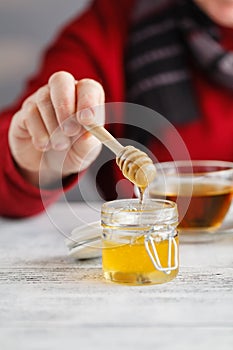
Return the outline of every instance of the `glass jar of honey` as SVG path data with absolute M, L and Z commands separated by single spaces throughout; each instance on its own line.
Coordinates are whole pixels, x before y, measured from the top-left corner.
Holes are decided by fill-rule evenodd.
M 179 242 L 178 233 L 176 229 L 178 222 L 177 208 L 176 203 L 167 200 L 153 199 L 146 199 L 142 204 L 136 199 L 130 199 L 128 200 L 117 200 L 104 203 L 101 212 L 102 238 L 103 243 L 102 254 L 102 265 L 105 278 L 114 282 L 136 285 L 165 283 L 175 278 L 178 273 L 179 265 L 178 250 Z

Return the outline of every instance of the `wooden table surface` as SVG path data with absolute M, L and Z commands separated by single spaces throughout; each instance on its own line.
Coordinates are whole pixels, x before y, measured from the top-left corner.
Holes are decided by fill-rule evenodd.
M 233 236 L 206 244 L 182 244 L 180 248 L 180 273 L 176 279 L 166 284 L 137 287 L 119 285 L 103 281 L 100 258 L 79 262 L 72 260 L 69 256 L 64 240 L 74 227 L 84 222 L 90 222 L 99 219 L 99 203 L 74 204 L 58 203 L 41 216 L 19 221 L 0 219 L 0 350 L 83 349 L 157 349 L 194 349 L 217 350 L 233 349 Z

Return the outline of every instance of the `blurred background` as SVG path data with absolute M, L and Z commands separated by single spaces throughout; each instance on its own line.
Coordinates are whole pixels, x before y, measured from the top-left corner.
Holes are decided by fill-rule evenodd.
M 40 57 L 41 51 L 46 45 L 56 34 L 57 29 L 76 14 L 84 10 L 90 0 L 4 0 L 0 0 L 0 109 L 6 106 L 14 100 L 21 90 L 25 80 L 34 70 Z

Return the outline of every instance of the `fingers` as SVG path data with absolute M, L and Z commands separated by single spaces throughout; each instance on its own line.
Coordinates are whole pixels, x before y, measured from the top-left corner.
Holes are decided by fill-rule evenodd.
M 35 103 L 28 101 L 29 102 L 25 105 L 24 112 L 24 124 L 30 136 L 31 136 L 32 142 L 36 149 L 43 151 L 48 150 L 50 147 L 50 139 L 49 134 L 44 124 L 39 111 L 37 108 Z
M 26 127 L 36 149 L 43 150 L 47 150 L 52 147 L 55 150 L 66 150 L 71 144 L 71 137 L 81 135 L 84 131 L 82 125 L 89 125 L 94 123 L 103 124 L 104 120 L 103 106 L 101 113 L 99 106 L 104 104 L 104 92 L 102 86 L 97 82 L 91 79 L 83 79 L 77 82 L 71 74 L 66 72 L 57 72 L 50 77 L 48 84 L 42 87 L 24 101 L 22 108 L 18 116 L 22 128 Z
M 38 90 L 25 101 L 19 114 L 18 118 L 22 120 L 21 123 L 23 127 L 27 129 L 28 132 L 31 137 L 31 141 L 35 148 L 41 151 L 49 150 L 51 147 L 55 150 L 60 151 L 67 149 L 70 145 L 70 140 L 62 131 L 59 126 L 58 122 L 53 106 L 52 102 L 50 98 L 50 94 L 48 86 L 44 86 Z
M 34 96 L 37 107 L 44 125 L 49 135 L 51 145 L 54 150 L 59 150 L 61 151 L 67 149 L 70 145 L 70 141 L 68 137 L 64 134 L 59 126 L 58 119 L 54 106 L 52 102 L 51 97 L 50 90 L 48 84 L 39 89 Z
M 91 79 L 83 79 L 78 82 L 77 87 L 77 107 L 78 115 L 77 113 L 78 120 L 82 126 L 93 124 L 104 124 L 104 119 L 103 106 L 105 98 L 103 87 L 98 82 Z
M 83 139 L 83 142 L 77 142 L 73 141 L 72 148 L 74 152 L 70 153 L 70 157 L 72 157 L 72 160 L 71 160 L 73 164 L 79 164 L 78 172 L 79 171 L 81 171 L 87 168 L 96 158 L 100 152 L 102 147 L 102 146 L 101 142 L 97 140 L 94 136 L 90 135 L 90 137 L 86 138 Z
M 70 73 L 64 72 L 57 72 L 52 75 L 49 80 L 48 85 L 50 92 L 51 101 L 54 108 L 54 110 L 58 123 L 63 131 L 66 135 L 71 136 L 78 134 L 80 131 L 80 126 L 75 116 L 76 108 L 76 98 L 77 100 L 76 91 L 76 82 L 74 78 Z
M 104 91 L 102 85 L 91 79 L 83 79 L 77 82 L 72 75 L 66 72 L 57 72 L 51 76 L 48 83 L 51 100 L 58 123 L 65 134 L 69 136 L 73 136 L 82 132 L 80 125 L 88 125 L 94 123 L 94 122 L 104 124 L 104 113 L 100 112 L 100 108 L 95 108 L 95 106 L 99 106 L 104 104 Z M 77 116 L 75 112 L 81 112 L 77 114 Z

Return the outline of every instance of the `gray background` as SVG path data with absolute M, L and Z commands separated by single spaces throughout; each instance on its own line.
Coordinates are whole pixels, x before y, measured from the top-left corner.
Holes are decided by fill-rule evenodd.
M 33 72 L 40 58 L 41 51 L 56 33 L 57 29 L 77 13 L 82 11 L 89 2 L 89 0 L 0 0 L 0 109 L 6 106 L 14 100 L 21 90 L 26 78 Z

